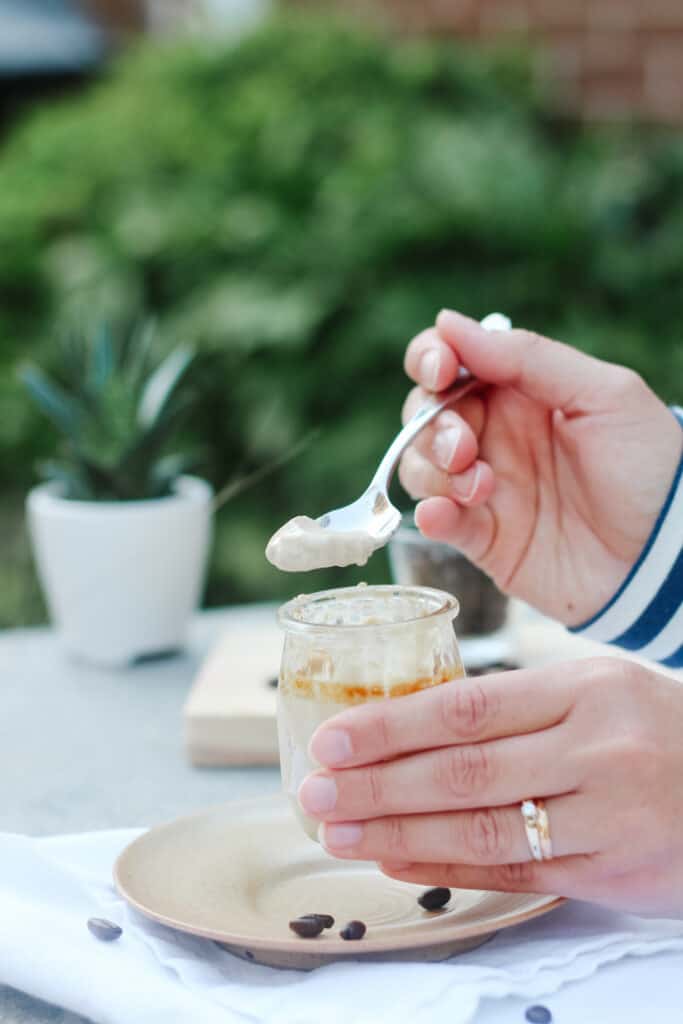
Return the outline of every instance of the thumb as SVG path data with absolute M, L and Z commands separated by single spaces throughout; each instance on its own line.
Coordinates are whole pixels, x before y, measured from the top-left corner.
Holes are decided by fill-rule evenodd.
M 525 330 L 493 331 L 484 329 L 478 322 L 457 312 L 445 309 L 437 316 L 436 327 L 441 337 L 470 371 L 485 382 L 515 388 L 530 398 L 552 408 L 560 408 L 566 413 L 589 411 L 604 403 L 605 371 L 612 367 L 571 347 Z

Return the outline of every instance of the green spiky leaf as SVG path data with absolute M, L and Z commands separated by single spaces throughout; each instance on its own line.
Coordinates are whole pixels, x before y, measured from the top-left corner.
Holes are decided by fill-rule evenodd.
M 95 394 L 101 391 L 106 385 L 115 365 L 115 350 L 110 325 L 104 322 L 97 327 L 93 342 L 88 383 Z
M 144 386 L 139 403 L 137 417 L 141 427 L 147 429 L 152 428 L 167 412 L 183 378 L 195 356 L 194 351 L 188 347 L 180 347 L 169 354 L 152 374 Z
M 157 334 L 157 323 L 155 318 L 148 317 L 135 325 L 130 333 L 126 362 L 126 368 L 127 382 L 132 394 L 138 394 L 144 385 L 145 377 L 153 357 L 153 349 Z
M 82 412 L 77 401 L 72 397 L 58 384 L 37 367 L 28 365 L 19 370 L 20 376 L 28 392 L 43 412 L 58 428 L 71 437 L 76 437 L 82 421 Z
M 83 471 L 83 467 L 56 460 L 46 460 L 39 463 L 37 468 L 42 479 L 58 484 L 61 495 L 66 498 L 73 500 L 94 500 L 95 496 L 87 476 Z

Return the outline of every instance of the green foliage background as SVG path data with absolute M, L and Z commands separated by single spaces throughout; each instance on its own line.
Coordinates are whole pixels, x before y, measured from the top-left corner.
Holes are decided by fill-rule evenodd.
M 35 459 L 52 454 L 55 439 L 22 393 L 15 369 L 24 357 L 55 361 L 54 327 L 63 320 L 146 309 L 157 314 L 169 344 L 188 340 L 209 354 L 212 370 L 204 376 L 202 410 L 191 431 L 207 452 L 202 470 L 216 486 L 283 453 L 313 427 L 321 430 L 307 453 L 219 513 L 208 603 L 282 596 L 339 580 L 385 578 L 386 565 L 378 555 L 366 570 L 294 580 L 273 571 L 263 560 L 264 541 L 281 520 L 300 511 L 316 514 L 358 494 L 395 429 L 407 385 L 400 366 L 406 341 L 448 304 L 478 317 L 498 308 L 520 323 L 638 369 L 667 400 L 680 399 L 683 364 L 680 326 L 683 255 L 683 146 L 678 138 L 631 129 L 589 130 L 556 121 L 532 86 L 526 58 L 428 41 L 401 41 L 309 17 L 273 21 L 245 40 L 144 45 L 111 68 L 106 78 L 81 96 L 37 111 L 7 139 L 0 153 L 0 467 L 3 494 L 3 592 L 0 596 L 0 625 L 33 620 L 42 614 L 21 528 L 21 494 L 32 482 Z

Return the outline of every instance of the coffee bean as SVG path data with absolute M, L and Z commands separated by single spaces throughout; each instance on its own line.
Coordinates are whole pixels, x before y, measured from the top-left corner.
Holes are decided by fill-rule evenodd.
M 354 920 L 348 923 L 340 932 L 341 938 L 348 941 L 353 941 L 362 939 L 366 932 L 366 926 L 362 921 Z
M 299 936 L 303 938 L 316 938 L 323 930 L 323 924 L 318 918 L 308 917 L 302 917 L 289 922 L 289 928 Z
M 108 942 L 114 941 L 120 937 L 122 933 L 122 929 L 114 923 L 105 919 L 97 918 L 90 918 L 87 922 L 88 929 L 94 937 L 101 941 Z
M 437 887 L 424 891 L 418 898 L 418 903 L 424 909 L 430 911 L 438 910 L 444 907 L 449 901 L 451 897 L 451 889 L 444 887 Z
M 542 1005 L 535 1005 L 528 1008 L 525 1013 L 525 1019 L 531 1024 L 551 1024 L 552 1020 L 552 1015 L 548 1008 Z
M 334 918 L 330 915 L 326 914 L 312 913 L 301 915 L 299 919 L 309 919 L 319 921 L 322 925 L 323 929 L 328 929 L 333 927 L 335 922 Z

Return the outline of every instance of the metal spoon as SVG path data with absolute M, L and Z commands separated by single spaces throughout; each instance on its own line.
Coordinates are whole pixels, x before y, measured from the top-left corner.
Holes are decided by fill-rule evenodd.
M 486 385 L 461 367 L 456 383 L 449 389 L 436 395 L 417 411 L 396 437 L 384 455 L 366 491 L 353 503 L 326 513 L 317 519 L 319 525 L 328 530 L 370 534 L 378 548 L 385 545 L 400 526 L 401 513 L 391 502 L 388 495 L 389 486 L 401 456 L 417 435 L 443 411 L 468 394 L 483 389 Z M 481 326 L 488 330 L 508 330 L 511 322 L 501 314 L 494 313 L 481 320 Z
M 401 512 L 389 501 L 388 492 L 391 481 L 402 454 L 420 432 L 444 410 L 466 395 L 482 388 L 483 384 L 462 367 L 458 380 L 451 388 L 437 395 L 418 410 L 396 437 L 384 455 L 366 491 L 354 502 L 341 508 L 330 511 L 318 518 L 317 522 L 324 528 L 336 531 L 360 532 L 369 534 L 377 541 L 377 547 L 385 545 L 401 523 Z

